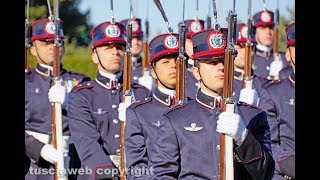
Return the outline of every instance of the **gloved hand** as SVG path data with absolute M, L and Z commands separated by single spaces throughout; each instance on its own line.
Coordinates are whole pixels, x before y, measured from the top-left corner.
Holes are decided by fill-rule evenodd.
M 42 148 L 40 152 L 40 156 L 45 160 L 53 164 L 58 161 L 58 151 L 50 144 L 45 144 Z
M 257 106 L 258 104 L 258 99 L 259 99 L 257 91 L 255 89 L 249 88 L 246 87 L 246 88 L 241 89 L 239 99 L 239 101 L 244 102 L 251 105 Z
M 61 85 L 62 80 L 57 81 L 49 90 L 48 95 L 48 97 L 50 102 L 56 102 L 62 104 L 64 104 L 65 100 L 66 100 L 67 92 L 65 87 Z
M 240 146 L 244 140 L 248 133 L 248 131 L 241 118 L 238 114 L 233 113 L 229 112 L 223 112 L 218 116 L 217 127 L 216 131 L 220 133 L 224 133 L 229 136 L 233 138 L 238 146 Z
M 279 72 L 282 70 L 283 66 L 283 62 L 280 60 L 273 60 L 273 61 L 270 65 L 269 75 L 271 76 L 275 76 L 275 77 L 279 76 Z
M 150 90 L 152 90 L 153 83 L 153 79 L 149 72 L 150 71 L 146 71 L 143 73 L 145 73 L 144 75 L 138 78 L 138 83 L 146 87 Z
M 126 109 L 129 105 L 130 106 L 131 103 L 125 102 L 127 103 L 120 103 L 118 109 L 118 119 L 125 122 L 126 118 Z

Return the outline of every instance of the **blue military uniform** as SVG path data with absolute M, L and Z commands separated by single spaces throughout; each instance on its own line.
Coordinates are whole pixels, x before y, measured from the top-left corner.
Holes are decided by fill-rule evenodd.
M 235 66 L 234 71 L 234 85 L 233 83 L 234 91 L 234 100 L 237 101 L 239 100 L 240 92 L 243 87 L 244 79 L 244 69 L 242 69 L 240 68 Z M 239 44 L 245 44 L 247 41 L 247 31 L 248 29 L 246 24 L 244 23 L 238 23 L 236 27 L 236 43 Z M 268 81 L 268 80 L 265 79 L 254 74 L 252 76 L 253 79 L 252 80 L 253 86 L 252 86 L 257 92 L 259 96 L 259 94 L 262 88 L 262 85 Z M 255 44 L 256 42 L 254 34 L 254 31 L 252 35 L 251 43 Z
M 123 87 L 122 70 L 112 77 L 99 71 L 95 80 L 83 83 L 76 86 L 70 94 L 68 107 L 70 130 L 72 134 L 71 137 L 75 145 L 82 163 L 82 168 L 91 170 L 91 173 L 79 174 L 78 179 L 97 179 L 116 178 L 119 172 L 116 167 L 119 165 L 120 145 L 120 127 L 121 123 L 118 117 L 118 107 L 121 101 L 123 94 L 122 85 Z M 92 48 L 113 43 L 119 43 L 125 45 L 124 26 L 119 23 L 102 22 L 92 30 L 91 34 L 93 41 Z M 145 87 L 135 83 L 131 83 L 131 88 L 133 96 L 133 100 L 141 100 L 151 95 L 150 91 Z
M 185 79 L 186 86 L 186 93 L 187 97 L 192 98 L 194 99 L 197 91 L 199 87 L 199 83 L 197 79 L 194 76 L 192 71 L 193 65 L 193 59 L 190 58 L 192 57 L 189 57 L 188 62 L 188 67 L 186 73 L 186 81 Z M 191 36 L 196 33 L 202 30 L 204 30 L 204 21 L 200 19 L 194 20 L 196 19 L 187 19 L 189 20 L 184 20 L 184 23 L 186 27 L 186 38 L 191 39 Z
M 272 48 L 267 50 L 263 48 L 261 48 L 261 45 L 257 44 L 255 48 L 255 50 L 252 67 L 254 71 L 254 74 L 266 80 L 267 81 L 272 79 L 269 76 L 268 78 L 269 74 L 270 65 L 274 59 L 273 54 L 273 50 Z M 274 20 L 274 13 L 271 11 L 265 10 L 267 11 L 260 11 L 253 15 L 253 21 L 254 27 L 265 26 L 273 26 L 275 25 Z M 283 52 L 279 52 L 283 63 L 283 69 L 288 67 L 290 64 L 286 59 L 284 54 Z
M 154 175 L 151 179 L 191 179 L 195 180 L 200 179 L 219 179 L 219 166 L 220 134 L 216 132 L 217 118 L 221 112 L 218 99 L 206 95 L 199 89 L 195 100 L 189 101 L 188 103 L 174 107 L 169 110 L 161 117 L 159 134 L 156 138 L 154 153 L 151 159 Z M 235 147 L 235 179 L 271 179 L 273 172 L 274 162 L 271 155 L 270 149 L 270 132 L 265 112 L 243 103 L 238 103 L 235 108 L 245 121 L 249 133 L 243 143 L 239 147 Z
M 157 134 L 153 154 L 150 159 L 154 174 L 151 179 L 218 179 L 219 175 L 220 133 L 216 132 L 218 116 L 221 114 L 220 102 L 222 97 L 214 97 L 204 93 L 200 87 L 196 95 L 196 99 L 170 109 L 163 114 L 160 119 L 160 128 Z M 270 132 L 265 112 L 257 108 L 244 103 L 237 103 L 234 110 L 240 115 L 244 122 L 249 133 L 240 146 L 235 145 L 234 151 L 235 156 L 234 163 L 235 179 L 271 179 L 274 169 L 274 161 L 271 155 Z M 226 28 L 219 31 L 212 29 L 207 30 L 201 31 L 192 36 L 194 50 L 193 59 L 200 61 L 212 60 L 215 57 L 223 57 L 226 46 L 226 39 L 224 33 L 228 33 Z M 204 81 L 202 85 L 206 86 Z
M 133 104 L 127 108 L 126 120 L 125 139 L 126 161 L 126 167 L 131 170 L 127 175 L 127 179 L 149 179 L 150 171 L 148 171 L 149 160 L 151 155 L 151 151 L 155 140 L 155 135 L 160 124 L 160 115 L 176 103 L 174 91 L 163 87 L 159 88 L 157 85 L 154 89 L 153 96 L 142 101 Z M 161 34 L 152 39 L 149 45 L 150 53 L 150 59 L 149 64 L 151 65 L 158 60 L 167 55 L 174 55 L 178 56 L 179 52 L 178 46 L 178 34 Z M 136 174 L 133 172 L 140 172 L 144 170 L 143 174 Z M 160 78 L 158 83 L 162 83 Z
M 43 159 L 40 155 L 40 151 L 45 144 L 51 143 L 52 139 L 52 129 L 51 104 L 48 99 L 48 94 L 49 90 L 52 85 L 52 70 L 47 66 L 37 64 L 35 68 L 30 69 L 25 75 L 25 141 L 26 153 L 31 161 L 30 168 L 37 169 L 48 168 L 52 169 L 53 165 Z M 39 40 L 51 40 L 54 36 L 54 32 L 52 33 L 44 30 L 45 28 L 49 29 L 48 27 L 53 25 L 47 18 L 34 21 L 31 28 L 33 28 L 32 41 Z M 61 66 L 60 76 L 68 92 L 75 86 L 81 82 L 90 80 L 90 78 L 84 75 L 77 73 L 68 71 Z M 68 126 L 68 115 L 65 104 L 62 107 L 62 116 L 63 136 L 67 138 L 71 135 Z M 68 165 L 70 168 L 80 166 L 80 161 L 78 161 L 78 157 L 74 148 L 74 146 L 71 141 L 69 147 L 70 164 Z M 30 170 L 24 179 L 53 179 L 53 174 L 47 174 L 31 175 Z M 60 38 L 64 39 L 63 32 L 60 33 Z
M 269 125 L 270 125 L 271 133 L 272 148 L 273 156 L 276 162 L 276 167 L 273 179 L 277 180 L 282 179 L 295 178 L 295 111 L 295 73 L 296 72 L 292 71 L 289 77 L 285 79 L 273 82 L 265 86 L 265 89 L 262 91 L 259 106 L 267 113 Z M 287 27 L 286 31 L 293 31 L 292 33 L 294 34 L 294 24 L 292 24 Z M 296 41 L 291 41 L 295 39 L 294 36 L 289 39 L 287 38 L 290 45 L 294 45 Z
M 132 68 L 132 78 L 133 82 L 134 82 L 138 83 L 138 78 L 142 76 L 142 58 L 140 54 L 139 56 L 135 57 L 137 58 L 133 61 Z M 143 37 L 143 33 L 141 23 L 141 19 L 139 18 L 131 18 L 130 21 L 132 25 L 132 38 L 137 37 L 139 37 L 137 38 Z M 128 24 L 129 19 L 125 19 L 119 22 L 120 23 L 125 27 L 127 27 L 127 22 Z M 127 33 L 125 30 L 125 35 L 127 35 Z

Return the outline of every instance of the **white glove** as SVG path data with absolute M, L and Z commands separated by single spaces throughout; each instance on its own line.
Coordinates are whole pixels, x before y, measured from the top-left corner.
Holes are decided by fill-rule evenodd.
M 229 112 L 223 112 L 218 116 L 217 127 L 216 131 L 220 133 L 223 133 L 233 138 L 239 147 L 241 145 L 248 133 L 248 131 L 241 118 L 238 114 L 233 113 Z
M 67 92 L 65 87 L 63 86 L 62 85 L 60 80 L 58 81 L 49 89 L 48 96 L 50 102 L 56 102 L 62 104 L 64 104 L 65 100 L 66 100 Z
M 130 106 L 131 103 L 125 102 L 127 103 L 120 103 L 118 109 L 118 119 L 125 122 L 126 118 L 126 110 L 128 106 Z
M 241 89 L 239 99 L 239 101 L 244 102 L 251 105 L 257 106 L 258 104 L 258 99 L 259 99 L 257 91 L 255 89 L 249 88 L 246 87 L 246 88 Z
M 40 152 L 40 156 L 47 161 L 53 164 L 58 161 L 58 151 L 50 144 L 45 144 L 42 148 Z
M 269 75 L 272 76 L 278 77 L 279 76 L 279 72 L 281 71 L 283 67 L 283 63 L 282 60 L 273 60 L 273 61 L 270 65 Z
M 152 89 L 153 83 L 153 79 L 149 72 L 150 71 L 146 71 L 143 73 L 145 73 L 144 75 L 138 78 L 138 83 L 146 87 L 150 90 Z

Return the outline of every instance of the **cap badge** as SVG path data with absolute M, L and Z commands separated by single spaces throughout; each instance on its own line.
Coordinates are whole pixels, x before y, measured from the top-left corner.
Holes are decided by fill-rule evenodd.
M 118 26 L 116 25 L 111 25 L 113 24 L 110 25 L 109 24 L 106 28 L 105 32 L 108 37 L 119 37 L 120 35 L 120 30 Z
M 221 48 L 224 43 L 224 40 L 222 34 L 219 34 L 215 33 L 211 35 L 209 39 L 209 43 L 211 47 L 216 48 Z
M 262 12 L 261 15 L 261 20 L 264 22 L 270 22 L 271 18 L 270 14 L 267 12 Z
M 51 34 L 55 34 L 55 24 L 52 22 L 48 22 L 46 25 L 45 29 L 47 33 Z
M 138 21 L 132 20 L 130 22 L 132 25 L 132 31 L 134 32 L 139 30 L 139 24 L 136 22 Z
M 193 21 L 190 26 L 191 27 L 191 31 L 193 32 L 197 32 L 201 31 L 201 26 L 199 21 Z
M 178 47 L 178 40 L 175 36 L 171 35 L 170 35 L 166 37 L 164 41 L 164 45 L 169 49 L 173 49 Z
M 241 36 L 245 38 L 247 38 L 248 34 L 247 35 L 248 31 L 248 27 L 247 26 L 243 26 L 241 29 Z M 240 40 L 240 37 L 239 38 Z

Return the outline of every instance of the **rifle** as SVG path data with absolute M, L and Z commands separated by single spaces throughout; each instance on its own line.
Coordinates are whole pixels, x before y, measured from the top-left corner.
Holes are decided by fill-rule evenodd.
M 31 46 L 31 26 L 29 22 L 29 0 L 27 0 L 27 16 L 25 22 L 25 72 L 26 74 L 29 70 L 29 62 L 28 58 L 29 54 L 29 49 Z
M 281 61 L 281 57 L 279 51 L 279 27 L 278 29 L 279 23 L 279 1 L 277 0 L 277 6 L 275 16 L 276 18 L 275 19 L 274 34 L 273 51 L 274 61 L 278 60 Z M 273 81 L 279 79 L 279 76 L 271 76 L 271 78 Z
M 230 10 L 228 14 L 227 20 L 229 25 L 228 30 L 227 47 L 225 52 L 224 67 L 224 80 L 223 95 L 222 112 L 234 112 L 233 86 L 234 76 L 234 43 L 236 35 L 235 31 L 236 27 L 237 15 L 234 10 Z M 233 149 L 233 140 L 230 136 L 225 136 L 225 134 L 221 134 L 220 141 L 220 180 L 233 180 L 234 178 Z
M 130 50 L 131 46 L 132 36 L 132 24 L 129 22 L 127 26 L 127 38 L 126 49 L 124 57 L 124 66 L 123 85 L 123 94 L 121 98 L 121 102 L 123 103 L 132 102 L 131 82 L 132 61 L 132 55 Z M 125 121 L 121 121 L 120 134 L 120 180 L 125 180 L 125 158 L 124 139 L 125 125 Z
M 51 103 L 52 117 L 52 137 L 53 145 L 57 150 L 59 155 L 59 159 L 58 160 L 55 164 L 55 172 L 54 179 L 57 180 L 63 180 L 67 179 L 67 178 L 65 174 L 60 172 L 65 172 L 63 153 L 64 149 L 63 144 L 63 138 L 62 117 L 61 103 Z M 55 0 L 54 3 L 54 23 L 55 27 L 54 46 L 54 51 L 53 56 L 54 54 L 53 69 L 53 85 L 57 83 L 60 83 L 61 78 L 60 77 L 60 65 L 61 61 L 60 57 L 59 48 L 61 47 L 60 32 L 60 24 L 61 22 L 59 16 L 59 0 Z
M 210 29 L 211 27 L 211 18 L 210 14 L 211 10 L 210 0 L 208 1 L 209 3 L 209 7 L 208 14 L 206 20 L 206 29 Z
M 247 40 L 245 46 L 245 57 L 244 76 L 243 88 L 247 87 L 252 88 L 252 61 L 253 63 L 252 49 L 253 45 L 251 41 L 252 37 L 252 28 L 251 9 L 251 0 L 248 0 L 248 17 L 246 25 L 247 27 Z
M 169 33 L 173 33 L 173 29 L 171 28 L 169 24 L 168 19 L 165 13 L 161 3 L 160 0 L 154 0 L 155 3 L 157 7 L 161 13 L 162 16 L 164 20 L 167 24 L 167 32 Z
M 142 67 L 142 76 L 145 75 L 145 72 L 148 71 L 149 54 L 148 49 L 148 44 L 149 28 L 149 22 L 147 18 L 146 17 L 145 26 L 145 38 L 143 44 L 143 50 Z M 147 7 L 148 9 L 148 6 Z M 148 15 L 147 16 L 148 18 Z
M 179 54 L 176 61 L 176 93 L 177 103 L 180 104 L 185 100 L 185 85 L 186 57 L 184 56 L 185 52 L 186 31 L 186 27 L 184 23 L 184 14 L 185 0 L 183 2 L 183 18 L 182 23 L 179 24 Z

